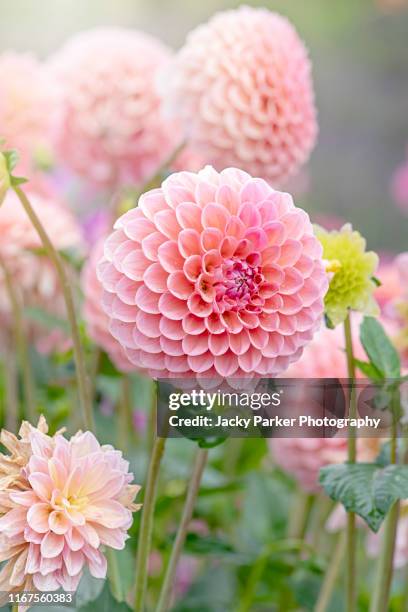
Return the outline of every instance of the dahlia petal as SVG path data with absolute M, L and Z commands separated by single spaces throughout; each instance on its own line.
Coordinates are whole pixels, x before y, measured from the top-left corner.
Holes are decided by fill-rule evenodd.
M 286 238 L 285 225 L 280 221 L 270 221 L 263 226 L 264 231 L 266 235 L 268 244 L 270 246 L 275 246 L 273 245 L 281 246 Z
M 185 354 L 194 356 L 203 354 L 207 351 L 209 347 L 208 340 L 208 332 L 203 333 L 198 335 L 187 335 L 183 338 L 182 343 L 182 347 Z
M 48 575 L 55 572 L 61 568 L 63 560 L 61 555 L 51 558 L 47 558 L 41 557 L 40 564 L 39 573 L 44 576 Z
M 195 314 L 189 313 L 183 318 L 182 322 L 182 326 L 185 333 L 194 335 L 201 334 L 205 329 L 205 321 L 201 317 L 197 317 Z
M 202 231 L 200 239 L 203 251 L 218 250 L 221 243 L 224 237 L 224 233 L 220 230 L 215 228 L 207 228 Z
M 239 319 L 238 314 L 232 311 L 228 311 L 220 315 L 220 319 L 225 328 L 232 334 L 236 334 L 241 331 L 243 327 L 242 323 Z
M 244 185 L 241 190 L 240 195 L 241 202 L 249 202 L 255 204 L 263 200 L 271 194 L 272 190 L 271 188 L 265 180 L 258 178 L 250 178 Z
M 158 338 L 160 335 L 160 315 L 154 315 L 139 311 L 136 317 L 136 322 L 139 329 L 143 329 L 143 334 L 151 338 Z
M 192 229 L 200 233 L 202 229 L 201 220 L 201 208 L 191 202 L 186 203 L 181 203 L 176 209 L 176 216 L 178 221 L 180 225 L 183 229 Z
M 221 355 L 227 352 L 227 351 L 230 346 L 230 341 L 229 343 L 230 336 L 224 332 L 225 333 L 214 335 L 208 335 L 208 347 L 212 354 L 216 356 Z
M 122 270 L 125 275 L 130 279 L 136 281 L 142 281 L 145 271 L 147 270 L 151 263 L 145 256 L 141 249 L 134 249 L 125 257 L 122 263 Z
M 77 527 L 77 530 L 82 537 L 84 541 L 94 548 L 98 548 L 100 544 L 99 536 L 96 528 L 88 522 L 83 525 Z M 103 524 L 99 519 L 97 524 Z M 94 512 L 99 513 L 99 509 Z M 86 544 L 82 547 L 85 548 Z
M 174 272 L 169 275 L 167 282 L 167 287 L 170 292 L 176 297 L 180 299 L 185 300 L 193 293 L 194 287 L 192 283 L 188 280 L 183 272 Z
M 181 229 L 173 210 L 166 209 L 155 214 L 154 221 L 156 226 L 160 232 L 166 236 L 171 240 L 177 240 L 178 235 Z
M 164 337 L 160 337 L 160 349 L 168 355 L 177 357 L 185 354 L 183 348 L 181 340 L 172 340 L 163 336 Z
M 238 193 L 229 186 L 224 184 L 219 187 L 216 191 L 215 196 L 215 201 L 222 206 L 228 210 L 232 215 L 236 214 L 239 208 L 240 204 L 240 199 Z
M 53 487 L 53 483 L 49 475 L 39 472 L 33 472 L 27 477 L 34 491 L 42 500 L 47 501 L 51 498 Z
M 202 266 L 205 273 L 210 274 L 214 273 L 215 269 L 219 267 L 222 263 L 222 258 L 219 250 L 214 249 L 207 251 L 204 255 L 202 259 Z
M 227 352 L 221 355 L 216 355 L 214 358 L 214 366 L 216 370 L 221 376 L 226 377 L 232 376 L 236 372 L 238 368 L 238 362 L 237 357 L 232 351 L 228 350 Z
M 253 204 L 248 202 L 244 202 L 240 207 L 238 214 L 238 218 L 239 218 L 246 228 L 250 228 L 261 227 L 261 216 L 257 208 L 253 206 Z
M 159 309 L 158 305 L 159 299 L 159 294 L 151 291 L 147 286 L 143 285 L 136 291 L 135 302 L 136 306 L 140 309 L 148 313 L 153 314 L 159 314 Z
M 158 261 L 158 251 L 161 245 L 167 242 L 167 237 L 160 232 L 156 231 L 147 236 L 142 240 L 141 244 L 142 250 L 145 256 L 152 261 Z
M 208 203 L 202 211 L 202 215 L 201 219 L 203 228 L 214 228 L 218 229 L 223 232 L 224 232 L 227 224 L 229 220 L 230 216 L 227 210 L 221 206 L 217 204 L 213 203 Z
M 238 243 L 236 238 L 231 236 L 226 236 L 222 241 L 220 248 L 220 254 L 224 259 L 228 259 L 237 253 L 237 248 L 239 243 Z
M 100 525 L 97 525 L 97 529 L 101 544 L 103 544 L 115 549 L 122 550 L 125 546 L 125 542 L 128 537 L 126 533 L 121 530 L 117 529 L 109 529 Z
M 56 511 L 54 510 L 49 514 L 48 523 L 50 530 L 57 534 L 65 534 L 69 530 L 71 526 L 65 515 L 61 512 Z
M 268 332 L 275 331 L 278 329 L 279 323 L 279 315 L 276 313 L 268 313 L 264 312 L 259 315 L 259 323 L 261 328 Z
M 156 230 L 156 226 L 152 222 L 146 218 L 139 218 L 123 224 L 123 230 L 127 237 L 132 240 L 140 243 L 149 235 Z
M 29 507 L 38 502 L 38 498 L 34 491 L 29 490 L 25 491 L 15 491 L 11 490 L 9 494 L 10 499 L 17 504 L 22 506 Z
M 64 536 L 48 531 L 42 540 L 40 547 L 42 557 L 48 558 L 52 558 L 56 557 L 61 553 L 64 546 Z
M 197 280 L 201 273 L 202 269 L 202 257 L 199 255 L 193 255 L 185 260 L 183 267 L 183 271 L 187 279 L 193 282 Z
M 65 534 L 65 540 L 67 544 L 72 551 L 76 551 L 81 549 L 84 544 L 84 539 L 76 528 L 72 528 L 67 532 Z
M 164 293 L 160 296 L 159 303 L 159 308 L 161 313 L 169 318 L 176 320 L 181 320 L 188 312 L 187 305 L 185 301 L 177 298 L 169 293 Z
M 200 234 L 196 230 L 192 229 L 183 229 L 178 235 L 178 247 L 180 252 L 183 257 L 187 258 L 194 255 L 200 255 L 201 253 Z
M 53 573 L 50 573 L 46 575 L 42 575 L 42 574 L 38 572 L 33 575 L 33 582 L 36 589 L 41 592 L 52 591 L 58 590 L 60 587 L 60 585 Z
M 193 314 L 199 317 L 206 317 L 210 315 L 212 311 L 212 304 L 204 300 L 199 293 L 195 292 L 188 298 L 187 303 L 188 310 Z
M 221 320 L 220 315 L 216 313 L 211 313 L 205 320 L 205 326 L 211 334 L 219 334 L 224 333 L 226 326 Z M 191 330 L 190 333 L 194 333 Z
M 207 351 L 206 353 L 195 356 L 187 356 L 188 365 L 192 371 L 198 373 L 203 372 L 209 369 L 214 363 L 214 358 L 210 351 Z
M 279 265 L 283 267 L 294 266 L 299 258 L 302 252 L 302 246 L 300 242 L 292 239 L 288 239 L 280 248 L 280 253 L 278 261 Z
M 84 555 L 81 550 L 77 551 L 71 551 L 66 545 L 63 550 L 63 558 L 67 572 L 71 576 L 75 576 L 82 570 L 85 560 Z
M 256 369 L 262 357 L 262 353 L 253 346 L 251 346 L 246 352 L 238 356 L 238 363 L 241 368 L 244 372 L 252 372 Z
M 184 331 L 182 326 L 182 322 L 173 320 L 166 317 L 162 316 L 160 320 L 159 328 L 161 333 L 166 337 L 172 340 L 181 340 L 184 336 Z
M 180 357 L 176 357 L 168 355 L 165 355 L 164 360 L 163 369 L 166 368 L 170 373 L 179 374 L 183 374 L 189 371 L 188 362 L 186 356 L 184 355 Z
M 280 353 L 282 349 L 284 343 L 284 339 L 281 333 L 273 332 L 269 334 L 268 344 L 264 347 L 263 352 L 263 356 L 269 358 L 273 358 L 277 357 Z
M 48 503 L 36 503 L 30 507 L 27 513 L 27 522 L 30 527 L 35 531 L 39 533 L 47 533 L 49 530 L 49 517 L 51 508 Z
M 168 209 L 168 205 L 164 197 L 162 189 L 154 189 L 141 195 L 138 202 L 138 207 L 145 215 L 150 221 L 154 221 L 155 215 L 160 211 Z
M 28 547 L 28 551 L 25 569 L 26 574 L 33 574 L 40 571 L 40 547 L 36 544 L 30 543 Z
M 159 293 L 166 291 L 167 287 L 168 272 L 164 269 L 160 263 L 153 263 L 148 267 L 144 273 L 143 279 L 145 284 L 147 288 L 154 292 Z
M 282 295 L 283 302 L 282 306 L 279 308 L 279 312 L 285 315 L 291 315 L 295 314 L 301 310 L 304 304 L 299 294 L 292 295 Z
M 260 351 L 262 351 L 268 343 L 269 337 L 269 333 L 260 327 L 256 327 L 258 328 L 248 330 L 249 338 L 252 345 L 254 347 Z
M 212 182 L 208 182 L 204 180 L 201 180 L 197 183 L 195 191 L 194 196 L 199 205 L 203 208 L 209 203 L 215 201 L 216 186 Z
M 135 306 L 131 306 L 121 301 L 119 297 L 115 297 L 112 303 L 111 308 L 111 316 L 120 320 L 124 322 L 130 322 L 134 321 L 138 310 Z
M 161 352 L 160 336 L 154 337 L 154 338 L 147 336 L 140 331 L 134 327 L 132 335 L 134 344 L 137 348 L 147 352 L 156 354 Z M 124 346 L 128 346 L 125 343 Z
M 277 246 L 278 245 L 274 245 L 268 247 L 262 251 L 262 261 L 264 266 L 269 267 L 273 264 L 279 263 L 280 267 L 282 265 L 280 260 L 281 254 L 281 247 Z
M 99 551 L 94 549 L 89 546 L 85 546 L 83 551 L 86 556 L 88 560 L 88 564 L 90 572 L 93 577 L 103 579 L 106 577 L 107 569 L 107 564 L 106 559 L 103 554 Z
M 163 268 L 169 273 L 181 270 L 183 269 L 184 259 L 181 255 L 179 251 L 178 244 L 176 241 L 167 241 L 160 246 L 158 250 L 158 255 L 159 261 Z

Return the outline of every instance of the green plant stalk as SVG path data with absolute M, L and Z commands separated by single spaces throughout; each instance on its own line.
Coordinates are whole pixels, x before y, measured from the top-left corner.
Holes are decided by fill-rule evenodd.
M 347 612 L 353 612 L 356 610 L 356 554 L 357 538 L 355 514 L 350 511 L 347 515 L 347 560 L 346 583 L 346 590 Z M 357 415 L 357 400 L 355 387 L 354 383 L 355 379 L 355 371 L 353 347 L 350 314 L 348 314 L 344 324 L 347 366 L 350 387 L 349 418 L 354 419 Z M 354 427 L 349 427 L 348 434 L 348 463 L 355 463 L 356 459 L 356 433 Z
M 388 605 L 393 573 L 393 563 L 397 530 L 399 517 L 400 504 L 398 500 L 391 508 L 385 521 L 380 553 L 378 560 L 373 596 L 371 601 L 370 612 L 381 612 L 388 609 Z M 397 431 L 395 414 L 393 414 L 392 437 L 391 436 L 390 460 L 393 464 L 397 463 Z
M 83 349 L 81 343 L 72 290 L 65 269 L 62 259 L 54 246 L 25 193 L 19 186 L 14 186 L 13 188 L 21 203 L 27 215 L 39 236 L 46 252 L 55 267 L 60 283 L 63 294 L 72 336 L 74 357 L 76 369 L 76 374 L 80 404 L 83 418 L 84 426 L 89 429 L 93 430 L 93 415 L 90 394 L 89 382 L 87 379 Z
M 13 315 L 14 331 L 15 342 L 19 358 L 22 374 L 24 390 L 24 395 L 27 411 L 26 415 L 32 423 L 35 418 L 35 391 L 28 346 L 21 304 L 19 297 L 13 283 L 12 277 L 4 262 L 0 257 L 0 268 L 3 272 L 6 290 L 8 295 Z
M 246 586 L 242 595 L 239 607 L 237 612 L 250 612 L 254 598 L 256 594 L 256 590 L 267 564 L 269 556 L 269 547 L 267 547 L 258 558 L 253 565 L 250 571 Z
M 315 496 L 307 493 L 300 489 L 296 493 L 295 498 L 292 504 L 292 511 L 289 518 L 288 531 L 288 538 L 303 539 L 305 535 L 308 522 L 313 505 L 315 500 Z
M 187 491 L 187 495 L 176 537 L 174 542 L 162 585 L 158 603 L 156 608 L 156 612 L 167 612 L 170 607 L 173 587 L 178 564 L 192 517 L 201 482 L 202 477 L 208 457 L 208 450 L 204 449 L 198 448 L 196 454 L 192 472 Z
M 131 402 L 131 382 L 128 375 L 123 374 L 121 380 L 120 396 L 118 403 L 118 413 L 119 417 L 118 430 L 118 440 L 120 448 L 125 452 L 127 452 L 129 445 L 129 440 L 132 427 Z
M 106 555 L 108 564 L 108 576 L 112 591 L 115 598 L 120 602 L 124 601 L 124 595 L 121 580 L 117 556 L 117 551 L 111 548 L 107 547 L 106 551 Z
M 11 350 L 4 360 L 5 387 L 6 403 L 5 425 L 8 430 L 13 432 L 17 431 L 19 411 L 17 375 L 16 365 L 13 352 Z
M 315 612 L 326 612 L 330 603 L 335 585 L 341 568 L 346 548 L 346 535 L 343 531 L 338 537 L 337 542 L 324 578 L 317 602 L 316 601 Z
M 151 545 L 155 504 L 157 493 L 160 466 L 165 446 L 166 438 L 156 438 L 154 441 L 149 465 L 145 488 L 137 552 L 136 563 L 136 587 L 134 612 L 144 612 L 145 601 L 147 586 L 148 564 Z

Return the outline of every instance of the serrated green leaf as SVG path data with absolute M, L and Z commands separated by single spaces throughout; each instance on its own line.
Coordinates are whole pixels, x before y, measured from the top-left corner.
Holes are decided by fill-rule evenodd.
M 373 363 L 369 362 L 362 361 L 355 358 L 354 361 L 355 365 L 359 368 L 361 372 L 371 380 L 378 382 L 384 379 L 383 375 L 377 368 Z
M 379 370 L 384 377 L 393 378 L 400 378 L 400 359 L 398 353 L 386 334 L 381 324 L 374 317 L 365 317 L 360 328 L 360 336 L 361 342 L 371 363 Z
M 334 500 L 342 503 L 346 510 L 357 513 L 374 532 L 378 531 L 388 511 L 397 500 L 408 498 L 408 465 L 389 465 L 384 468 L 376 464 L 360 463 L 352 464 L 346 463 L 326 466 L 320 470 L 320 483 L 328 495 Z

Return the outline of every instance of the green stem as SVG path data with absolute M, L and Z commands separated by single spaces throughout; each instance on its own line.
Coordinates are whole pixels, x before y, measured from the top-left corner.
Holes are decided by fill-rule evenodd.
M 52 243 L 46 231 L 26 195 L 19 186 L 15 186 L 14 190 L 18 197 L 26 213 L 39 236 L 46 252 L 55 267 L 60 283 L 66 307 L 72 338 L 79 398 L 85 427 L 89 429 L 93 429 L 93 420 L 92 405 L 90 399 L 89 386 L 86 373 L 84 355 L 79 332 L 72 291 L 62 260 L 59 254 Z
M 289 518 L 288 533 L 288 538 L 303 539 L 305 534 L 310 513 L 315 499 L 314 495 L 309 494 L 301 490 L 297 490 L 296 497 L 292 505 L 292 511 Z
M 21 301 L 13 283 L 12 277 L 4 261 L 0 257 L 0 268 L 3 272 L 6 290 L 8 295 L 13 315 L 14 331 L 15 342 L 17 349 L 22 370 L 23 383 L 24 387 L 24 397 L 27 410 L 26 415 L 31 422 L 34 422 L 35 416 L 35 398 L 34 381 L 31 366 L 25 326 L 22 310 Z
M 108 564 L 108 573 L 109 581 L 111 585 L 112 592 L 115 597 L 119 602 L 124 601 L 124 595 L 121 580 L 119 567 L 116 550 L 111 548 L 107 548 L 105 553 L 107 558 Z
M 350 511 L 347 516 L 347 561 L 346 584 L 347 612 L 353 612 L 356 610 L 356 554 L 357 538 L 355 514 Z M 355 419 L 357 415 L 357 399 L 355 385 L 355 369 L 350 314 L 348 314 L 344 324 L 347 365 L 350 390 L 349 418 Z M 348 463 L 355 463 L 356 459 L 356 433 L 354 427 L 349 427 L 348 434 Z
M 19 410 L 17 376 L 17 370 L 14 355 L 14 351 L 10 349 L 9 353 L 5 356 L 4 361 L 5 384 L 6 406 L 5 425 L 8 430 L 13 432 L 17 431 Z
M 397 530 L 399 517 L 400 504 L 398 500 L 392 507 L 388 515 L 385 520 L 380 552 L 377 565 L 377 569 L 373 595 L 370 608 L 370 612 L 381 612 L 388 609 L 388 605 L 394 567 L 393 563 Z M 390 442 L 390 460 L 393 464 L 397 463 L 397 430 L 395 413 L 393 415 L 392 436 Z
M 208 450 L 204 449 L 198 448 L 195 458 L 191 477 L 188 486 L 186 499 L 181 518 L 176 537 L 174 542 L 162 585 L 156 612 L 165 612 L 169 609 L 172 595 L 172 590 L 175 580 L 176 571 L 185 540 L 192 517 L 202 477 L 208 457 Z
M 131 382 L 128 375 L 124 374 L 121 380 L 121 384 L 120 395 L 118 405 L 118 414 L 119 418 L 118 429 L 119 446 L 125 453 L 128 449 L 129 443 L 129 436 L 132 429 L 131 402 Z
M 137 553 L 136 564 L 136 586 L 134 612 L 144 612 L 147 586 L 148 566 L 152 537 L 154 512 L 157 493 L 160 466 L 165 446 L 166 438 L 158 438 L 153 430 L 153 444 L 146 481 L 141 520 Z M 154 400 L 151 412 L 157 415 L 157 396 L 156 385 L 153 385 L 155 390 Z
M 250 612 L 256 594 L 256 590 L 268 561 L 269 555 L 269 551 L 267 547 L 257 559 L 251 568 L 247 582 L 239 605 L 238 612 Z
M 315 608 L 315 612 L 326 612 L 330 604 L 334 588 L 340 571 L 346 548 L 346 538 L 344 533 L 341 533 L 338 538 L 335 548 L 325 575 Z

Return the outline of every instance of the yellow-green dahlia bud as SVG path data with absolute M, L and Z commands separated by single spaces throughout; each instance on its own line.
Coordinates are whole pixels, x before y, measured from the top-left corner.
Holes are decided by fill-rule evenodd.
M 330 280 L 329 288 L 325 298 L 325 312 L 331 323 L 335 326 L 343 322 L 346 318 L 349 310 L 357 311 L 372 316 L 378 316 L 379 308 L 373 294 L 376 288 L 374 277 L 378 264 L 378 255 L 371 251 L 366 251 L 366 242 L 359 232 L 353 230 L 351 224 L 345 224 L 339 231 L 327 231 L 319 226 L 315 227 L 316 235 L 323 247 L 323 258 L 327 262 L 326 267 Z

